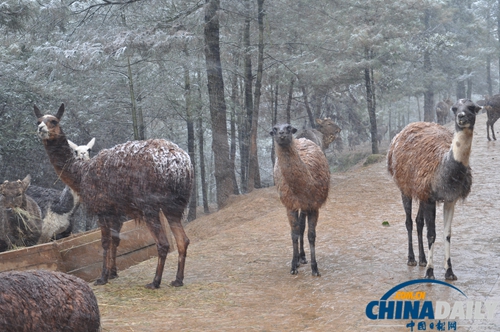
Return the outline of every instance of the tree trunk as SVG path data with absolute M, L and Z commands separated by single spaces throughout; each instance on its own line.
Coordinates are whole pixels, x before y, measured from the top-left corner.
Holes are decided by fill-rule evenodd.
M 372 154 L 377 154 L 379 153 L 377 137 L 376 111 L 375 97 L 374 90 L 374 81 L 372 77 L 373 73 L 372 69 L 368 66 L 369 67 L 365 67 L 365 80 L 367 107 L 368 112 L 370 121 L 370 128 L 372 148 Z M 367 61 L 370 61 L 372 57 L 371 51 L 366 48 L 365 51 L 365 56 Z
M 303 95 L 304 102 L 306 110 L 310 124 L 312 128 L 315 128 L 315 125 L 314 116 L 312 112 L 309 104 L 307 92 L 305 86 L 301 83 L 300 82 L 300 87 L 302 91 Z
M 184 88 L 185 98 L 186 118 L 187 124 L 188 148 L 188 153 L 190 157 L 194 172 L 194 178 L 190 201 L 188 211 L 187 222 L 191 221 L 196 219 L 197 199 L 196 172 L 195 145 L 194 123 L 193 118 L 191 100 L 191 95 L 190 74 L 188 66 L 184 66 L 184 76 L 185 84 Z M 187 48 L 187 45 L 184 45 L 184 53 L 187 57 L 189 56 Z
M 294 78 L 292 78 L 290 84 L 288 93 L 288 97 L 286 111 L 286 123 L 290 124 L 291 120 L 291 107 L 293 96 L 293 90 L 294 82 Z
M 231 139 L 230 152 L 230 158 L 232 163 L 236 165 L 236 148 L 237 144 L 236 135 L 236 122 L 237 120 L 236 111 L 239 105 L 238 100 L 238 74 L 236 70 L 234 70 L 233 75 L 231 82 L 231 101 L 230 126 L 230 135 Z M 237 182 L 235 170 L 232 172 L 233 176 L 233 194 L 239 195 L 238 183 Z M 234 68 L 238 68 L 239 64 L 239 54 L 235 55 Z
M 200 174 L 200 180 L 202 192 L 202 196 L 204 211 L 205 215 L 209 213 L 208 197 L 207 188 L 206 172 L 205 163 L 204 149 L 203 122 L 202 114 L 200 112 L 198 119 L 198 136 L 199 152 Z
M 497 48 L 499 51 L 498 60 L 498 64 L 499 76 L 500 78 L 500 0 L 498 0 L 497 9 L 497 16 L 496 14 L 497 20 L 497 34 L 498 38 L 497 39 L 498 41 Z M 500 92 L 500 83 L 498 88 L 499 94 Z
M 256 188 L 261 188 L 261 183 L 258 159 L 257 136 L 258 130 L 259 110 L 260 106 L 261 90 L 263 70 L 264 52 L 264 11 L 263 6 L 264 0 L 257 0 L 258 6 L 258 21 L 259 31 L 258 54 L 258 63 L 257 74 L 255 84 L 252 121 L 250 137 L 249 184 L 249 192 Z
M 129 90 L 131 101 L 131 109 L 133 126 L 134 140 L 140 140 L 139 131 L 138 119 L 137 114 L 136 101 L 134 91 L 132 74 L 130 62 L 130 57 L 127 58 L 128 62 L 128 74 Z
M 276 85 L 274 90 L 273 92 L 271 89 L 271 114 L 272 114 L 271 118 L 272 123 L 271 127 L 274 127 L 277 123 L 278 95 L 279 89 L 278 80 L 276 80 Z M 275 148 L 274 144 L 271 144 L 271 159 L 273 168 L 274 170 L 275 160 Z
M 205 39 L 205 53 L 210 111 L 212 128 L 212 150 L 214 154 L 214 160 L 217 197 L 217 204 L 219 209 L 223 207 L 233 190 L 233 184 L 231 172 L 234 172 L 234 166 L 229 157 L 229 148 L 226 123 L 227 119 L 226 112 L 226 106 L 224 96 L 224 86 L 220 56 L 219 25 L 218 12 L 220 5 L 220 0 L 206 0 L 204 33 Z
M 252 87 L 253 83 L 250 41 L 250 25 L 251 21 L 250 6 L 250 0 L 245 0 L 246 14 L 244 26 L 243 41 L 244 51 L 245 49 L 244 58 L 244 100 L 246 113 L 245 130 L 243 133 L 243 143 L 244 149 L 242 157 L 242 162 L 245 168 L 245 172 L 247 176 L 241 186 L 243 193 L 247 193 L 253 189 L 254 173 L 250 168 L 250 158 L 251 138 L 253 111 Z
M 425 80 L 424 85 L 425 89 L 424 94 L 424 121 L 428 122 L 432 122 L 434 119 L 434 100 L 433 83 L 431 78 L 432 68 L 430 53 L 427 49 L 424 52 L 424 60 L 423 69 Z M 425 9 L 424 25 L 427 32 L 430 28 L 430 9 Z

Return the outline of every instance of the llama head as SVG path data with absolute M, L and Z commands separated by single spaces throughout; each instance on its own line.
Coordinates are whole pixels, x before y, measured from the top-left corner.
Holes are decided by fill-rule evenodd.
M 273 136 L 276 143 L 281 146 L 285 146 L 291 144 L 291 143 L 293 139 L 293 134 L 297 132 L 297 129 L 293 127 L 289 124 L 278 124 L 276 125 L 275 125 L 270 133 L 272 137 Z
M 47 114 L 48 115 L 43 115 L 36 105 L 34 105 L 34 112 L 38 119 L 38 128 L 37 132 L 39 137 L 43 140 L 52 140 L 57 139 L 61 134 L 62 136 L 62 131 L 59 125 L 60 120 L 64 112 L 64 104 L 61 104 L 57 113 L 55 116 Z
M 68 140 L 68 142 L 72 150 L 74 151 L 75 157 L 78 160 L 89 160 L 90 158 L 90 152 L 95 143 L 95 138 L 92 138 L 90 142 L 85 145 L 83 145 L 79 146 L 72 142 L 72 141 Z
M 0 195 L 2 195 L 5 208 L 10 209 L 21 208 L 26 206 L 26 198 L 25 193 L 30 184 L 31 178 L 29 174 L 22 180 L 12 181 L 10 182 L 6 180 L 0 186 Z
M 467 128 L 472 130 L 474 126 L 477 113 L 481 110 L 481 107 L 477 105 L 469 99 L 459 99 L 451 108 L 455 116 L 455 125 L 457 130 L 461 130 Z
M 341 131 L 341 129 L 332 119 L 328 118 L 323 118 L 325 119 L 316 119 L 317 129 L 319 131 L 323 134 L 325 146 L 327 146 L 335 140 Z

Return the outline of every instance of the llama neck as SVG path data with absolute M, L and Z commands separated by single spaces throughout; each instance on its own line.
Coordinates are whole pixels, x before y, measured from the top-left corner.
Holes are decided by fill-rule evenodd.
M 58 177 L 72 189 L 78 193 L 80 189 L 81 176 L 76 167 L 73 167 L 76 160 L 65 136 L 62 132 L 59 137 L 54 140 L 44 140 L 43 142 L 50 161 L 54 168 Z
M 283 177 L 287 182 L 289 186 L 296 187 L 299 189 L 304 188 L 305 185 L 312 180 L 309 170 L 301 159 L 299 154 L 294 139 L 290 145 L 284 147 L 276 145 L 277 157 L 279 161 L 281 173 Z
M 461 163 L 465 166 L 469 166 L 469 161 L 472 143 L 473 134 L 473 130 L 469 128 L 465 128 L 455 132 L 453 139 L 450 153 L 452 153 L 453 157 L 456 161 Z

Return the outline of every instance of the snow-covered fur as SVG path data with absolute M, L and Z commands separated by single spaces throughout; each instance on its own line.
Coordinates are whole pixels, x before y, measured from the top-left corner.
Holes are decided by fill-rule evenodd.
M 34 200 L 25 193 L 30 184 L 31 177 L 28 174 L 23 180 L 11 181 L 6 181 L 0 185 L 0 252 L 20 246 L 30 246 L 35 245 L 40 237 L 42 229 L 42 221 L 40 209 Z
M 100 331 L 100 316 L 98 304 L 95 295 L 87 283 L 78 277 L 60 272 L 55 272 L 40 270 L 31 271 L 12 271 L 0 273 L 0 331 L 29 332 L 33 331 L 42 332 L 65 331 L 78 332 L 95 332 Z
M 305 229 L 306 216 L 308 220 L 308 238 L 310 246 L 312 275 L 320 277 L 315 256 L 315 250 L 316 226 L 319 214 L 319 209 L 327 199 L 330 181 L 330 175 L 328 163 L 324 154 L 318 145 L 307 139 L 303 138 L 295 139 L 292 135 L 298 130 L 287 124 L 273 126 L 271 134 L 274 138 L 276 157 L 274 172 L 274 180 L 279 193 L 280 199 L 287 211 L 287 216 L 291 227 L 293 250 L 293 257 L 291 265 L 291 274 L 297 274 L 299 265 L 307 263 L 303 246 L 303 236 Z
M 116 253 L 120 240 L 119 233 L 122 226 L 122 216 L 126 215 L 141 222 L 145 222 L 157 244 L 158 260 L 155 276 L 152 283 L 145 286 L 149 288 L 159 288 L 161 281 L 165 262 L 169 247 L 165 229 L 160 220 L 160 211 L 165 215 L 176 240 L 178 252 L 178 266 L 176 278 L 170 285 L 182 287 L 186 254 L 189 242 L 182 225 L 182 215 L 189 201 L 193 183 L 193 168 L 188 154 L 173 143 L 162 139 L 152 139 L 144 141 L 133 141 L 118 145 L 110 149 L 101 150 L 98 155 L 87 161 L 77 160 L 59 123 L 64 111 L 64 103 L 55 115 L 43 115 L 35 105 L 34 110 L 38 120 L 38 134 L 44 145 L 50 160 L 58 176 L 79 195 L 89 212 L 98 216 L 101 230 L 101 241 L 103 249 L 103 270 L 100 278 L 96 282 L 96 286 L 107 283 L 108 279 L 117 277 L 116 264 Z
M 426 278 L 434 278 L 433 251 L 434 251 L 436 202 L 444 202 L 443 212 L 444 218 L 445 252 L 445 278 L 449 280 L 457 280 L 452 270 L 450 253 L 451 226 L 455 205 L 457 200 L 466 198 L 470 191 L 472 183 L 471 169 L 469 163 L 475 120 L 477 114 L 481 108 L 470 100 L 466 99 L 461 99 L 451 107 L 455 117 L 455 134 L 440 125 L 434 123 L 422 122 L 411 123 L 395 136 L 391 143 L 387 156 L 387 162 L 388 170 L 401 192 L 406 216 L 406 224 L 408 235 L 408 265 L 416 265 L 412 244 L 412 222 L 411 215 L 412 199 L 419 199 L 420 205 L 416 220 L 419 248 L 419 262 L 421 266 L 426 266 Z M 429 259 L 427 263 L 423 249 L 422 232 L 425 219 L 429 249 Z

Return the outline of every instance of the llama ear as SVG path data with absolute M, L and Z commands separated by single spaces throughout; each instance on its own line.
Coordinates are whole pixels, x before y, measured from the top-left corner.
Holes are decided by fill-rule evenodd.
M 65 109 L 64 107 L 64 103 L 63 102 L 60 106 L 58 111 L 56 115 L 56 118 L 60 120 L 63 114 Z
M 34 112 L 37 118 L 41 118 L 43 116 L 41 112 L 35 104 L 34 107 Z
M 31 176 L 28 174 L 22 181 L 24 190 L 25 190 L 29 187 L 31 180 Z
M 71 148 L 72 149 L 76 151 L 76 150 L 78 146 L 74 143 L 68 139 L 68 142 Z
M 297 129 L 293 127 L 292 128 L 291 132 L 292 130 L 292 134 L 295 134 L 297 131 Z
M 86 145 L 88 149 L 88 150 L 92 149 L 93 145 L 94 147 L 95 142 L 95 138 L 92 138 L 90 142 Z

